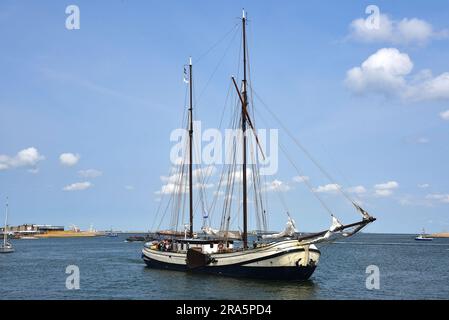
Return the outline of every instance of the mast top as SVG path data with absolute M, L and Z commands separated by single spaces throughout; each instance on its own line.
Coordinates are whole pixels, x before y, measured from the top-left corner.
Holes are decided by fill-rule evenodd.
M 242 18 L 245 19 L 246 19 L 246 15 L 244 7 L 242 10 Z
M 192 65 L 192 57 L 189 57 L 189 65 Z

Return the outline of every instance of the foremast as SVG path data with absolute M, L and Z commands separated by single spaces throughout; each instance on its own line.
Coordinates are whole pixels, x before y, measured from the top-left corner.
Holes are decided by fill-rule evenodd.
M 192 66 L 192 59 L 190 56 L 189 63 L 189 121 L 189 221 L 189 236 L 193 239 L 193 95 Z

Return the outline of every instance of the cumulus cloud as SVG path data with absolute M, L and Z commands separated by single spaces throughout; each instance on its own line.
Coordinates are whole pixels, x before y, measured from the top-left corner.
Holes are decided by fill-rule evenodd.
M 313 189 L 314 192 L 323 193 L 334 193 L 338 191 L 341 188 L 340 185 L 336 184 L 326 184 L 328 185 L 318 186 L 318 187 Z
M 177 172 L 167 176 L 161 176 L 160 178 L 163 183 L 160 190 L 156 191 L 155 194 L 164 194 L 185 193 L 189 191 L 188 178 L 187 173 L 182 174 Z M 197 182 L 195 181 L 205 181 L 209 177 L 215 174 L 217 170 L 215 166 L 210 166 L 193 170 L 192 174 L 194 183 L 193 184 L 193 189 L 205 189 L 210 188 L 215 185 L 211 183 L 207 183 Z M 176 168 L 172 170 L 173 172 Z
M 290 190 L 291 189 L 289 185 L 279 180 L 274 180 L 270 182 L 266 182 L 263 188 L 262 187 L 262 191 L 267 192 L 286 192 Z
M 375 28 L 371 22 L 372 17 L 367 17 L 366 19 L 360 18 L 352 21 L 349 28 L 350 29 L 349 38 L 360 42 L 371 43 L 385 43 L 407 45 L 424 45 L 434 39 L 440 39 L 447 38 L 449 34 L 448 30 L 443 30 L 435 31 L 432 25 L 424 20 L 416 18 L 397 20 L 391 19 L 387 14 L 380 14 L 379 19 L 379 27 Z
M 358 186 L 351 187 L 347 189 L 347 192 L 357 194 L 363 194 L 367 192 L 366 188 L 364 186 L 360 185 Z
M 92 187 L 92 185 L 90 182 L 86 181 L 87 182 L 79 182 L 68 185 L 63 188 L 64 191 L 80 191 L 88 189 Z
M 370 56 L 358 67 L 354 67 L 347 71 L 345 82 L 346 86 L 353 92 L 357 94 L 375 93 L 392 97 L 398 97 L 405 100 L 415 101 L 443 99 L 449 99 L 449 72 L 445 72 L 438 76 L 433 76 L 431 70 L 424 70 L 418 73 L 411 79 L 411 74 L 413 67 L 413 63 L 408 54 L 400 52 L 397 48 L 382 48 Z
M 33 147 L 29 147 L 31 148 L 24 149 L 20 151 L 14 156 L 2 155 L 0 153 L 0 170 L 5 170 L 13 168 L 22 167 L 32 167 L 29 171 L 33 173 L 37 173 L 39 171 L 36 167 L 39 161 L 45 160 L 45 157 L 39 154 L 38 150 Z
M 311 179 L 307 176 L 295 176 L 292 178 L 294 182 L 302 183 L 310 180 Z
M 442 203 L 449 203 L 449 194 L 430 194 L 426 196 L 426 199 L 431 200 L 435 200 Z
M 445 110 L 447 111 L 444 111 L 440 113 L 440 117 L 444 120 L 449 121 L 449 110 Z
M 94 169 L 89 169 L 85 170 L 82 170 L 78 171 L 78 173 L 81 177 L 88 178 L 94 178 L 98 177 L 102 175 L 102 172 L 98 170 Z
M 399 185 L 396 181 L 387 181 L 389 182 L 378 184 L 377 183 L 374 187 L 375 193 L 377 196 L 383 197 L 387 197 L 392 195 L 395 189 L 396 189 L 400 186 Z
M 73 166 L 77 164 L 80 158 L 80 155 L 71 153 L 62 153 L 59 158 L 61 165 L 66 166 Z

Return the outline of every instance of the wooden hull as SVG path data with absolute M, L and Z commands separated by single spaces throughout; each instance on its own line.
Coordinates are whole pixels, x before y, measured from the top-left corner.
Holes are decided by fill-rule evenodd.
M 206 265 L 195 268 L 190 268 L 187 263 L 187 253 L 166 252 L 150 249 L 145 247 L 142 252 L 142 257 L 148 267 L 152 268 L 203 273 L 234 277 L 279 280 L 306 280 L 312 275 L 318 263 L 320 255 L 320 251 L 314 245 L 306 246 L 301 246 L 297 240 L 287 240 L 271 244 L 265 247 L 227 253 L 215 253 L 209 255 L 211 262 Z

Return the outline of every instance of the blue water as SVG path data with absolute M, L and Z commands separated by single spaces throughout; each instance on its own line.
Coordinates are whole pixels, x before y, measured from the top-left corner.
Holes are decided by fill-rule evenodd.
M 317 269 L 309 281 L 301 282 L 277 282 L 229 278 L 150 269 L 146 268 L 140 257 L 141 243 L 125 243 L 123 234 L 117 238 L 42 239 L 36 240 L 14 240 L 16 253 L 0 255 L 0 299 L 449 299 L 449 239 L 436 239 L 431 242 L 416 242 L 413 235 L 360 234 L 350 239 L 321 247 L 322 257 Z M 67 265 L 78 265 L 80 272 L 80 290 L 66 290 L 66 269 Z M 365 273 L 367 265 L 378 265 L 380 273 L 380 290 L 368 290 L 365 285 L 367 274 Z

